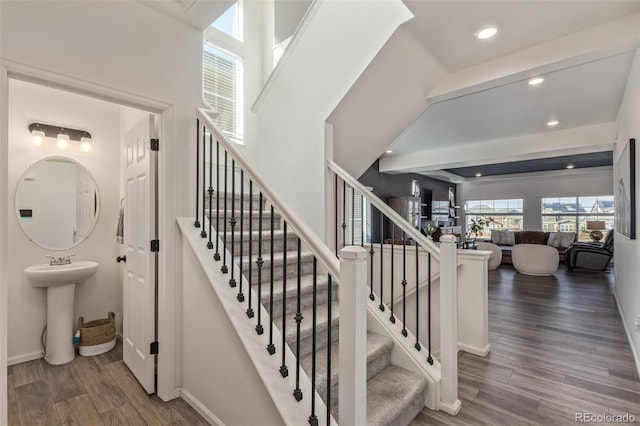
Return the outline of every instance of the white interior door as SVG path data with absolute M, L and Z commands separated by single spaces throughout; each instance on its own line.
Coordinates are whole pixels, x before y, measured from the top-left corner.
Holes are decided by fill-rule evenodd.
M 125 135 L 124 141 L 125 157 L 124 184 L 125 200 L 124 240 L 126 260 L 123 284 L 123 357 L 125 363 L 148 393 L 155 392 L 155 356 L 151 354 L 150 345 L 155 340 L 156 260 L 157 253 L 151 252 L 151 240 L 156 239 L 156 169 L 156 154 L 150 151 L 150 141 L 154 127 L 153 115 L 149 115 Z

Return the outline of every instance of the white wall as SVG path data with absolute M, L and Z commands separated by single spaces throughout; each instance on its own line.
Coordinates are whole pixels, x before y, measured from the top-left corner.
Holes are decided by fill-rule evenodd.
M 332 113 L 328 121 L 334 125 L 334 161 L 355 177 L 361 176 L 374 161 L 380 157 L 409 125 L 420 116 L 428 105 L 426 99 L 428 94 L 441 80 L 446 72 L 438 60 L 402 25 L 391 37 Z
M 458 224 L 465 224 L 464 205 L 466 200 L 500 199 L 510 199 L 514 198 L 523 199 L 523 228 L 527 230 L 542 230 L 541 207 L 541 199 L 547 197 L 591 196 L 600 195 L 613 195 L 611 168 L 598 168 L 585 171 L 577 169 L 567 173 L 542 175 L 512 176 L 498 180 L 489 178 L 460 183 L 457 187 L 457 198 L 456 203 L 462 207 L 459 211 L 460 218 Z
M 175 241 L 177 237 L 175 217 L 187 214 L 190 198 L 194 196 L 187 185 L 196 178 L 188 170 L 189 159 L 196 158 L 192 142 L 195 138 L 194 108 L 201 104 L 202 33 L 197 30 L 157 12 L 136 1 L 56 2 L 0 2 L 1 58 L 12 62 L 2 64 L 13 73 L 23 73 L 21 64 L 28 66 L 27 75 L 40 74 L 40 78 L 136 106 L 143 106 L 164 112 L 161 125 L 160 180 L 160 229 L 163 240 L 160 256 L 160 337 L 165 349 L 159 358 L 159 395 L 165 399 L 177 396 L 173 365 L 175 354 L 174 332 L 176 325 L 174 284 L 177 279 L 175 275 Z M 7 158 L 1 157 L 0 170 L 6 170 Z M 7 210 L 6 199 L 1 199 L 0 210 Z M 0 138 L 6 144 L 6 130 L 1 129 Z M 0 394 L 1 400 L 5 391 L 2 387 Z
M 46 321 L 46 289 L 30 287 L 23 271 L 27 266 L 46 262 L 45 254 L 59 255 L 70 252 L 77 253 L 73 260 L 95 260 L 101 265 L 95 276 L 77 286 L 74 320 L 83 315 L 86 320 L 106 318 L 108 311 L 114 311 L 120 325 L 122 316 L 122 288 L 120 271 L 114 259 L 119 251 L 114 239 L 119 207 L 119 181 L 120 177 L 119 156 L 119 106 L 91 98 L 16 80 L 9 80 L 9 155 L 11 159 L 8 169 L 9 177 L 9 212 L 15 212 L 14 194 L 21 177 L 32 163 L 49 156 L 64 156 L 74 159 L 89 170 L 96 182 L 99 194 L 100 212 L 95 228 L 86 240 L 70 250 L 56 251 L 45 249 L 33 243 L 21 229 L 16 214 L 9 215 L 8 243 L 10 248 L 8 273 L 9 279 L 8 338 L 9 364 L 40 357 L 41 351 L 40 336 Z M 92 152 L 86 153 L 80 151 L 78 142 L 72 142 L 65 152 L 56 148 L 54 139 L 50 138 L 39 148 L 32 143 L 27 126 L 34 121 L 80 129 L 88 129 L 93 139 Z M 70 178 L 75 188 L 75 171 Z M 34 215 L 44 212 L 34 210 Z M 70 196 L 75 198 L 75 189 Z
M 270 78 L 256 105 L 259 135 L 257 163 L 259 171 L 265 180 L 299 218 L 303 218 L 319 237 L 323 235 L 324 221 L 325 133 L 325 121 L 331 112 L 398 26 L 412 15 L 400 1 L 372 2 L 338 2 L 325 0 L 315 2 L 311 7 L 310 18 L 303 22 L 304 30 L 296 34 Z
M 634 330 L 634 322 L 640 320 L 640 266 L 638 265 L 639 247 L 638 239 L 630 240 L 617 233 L 615 239 L 615 293 L 621 313 L 635 358 L 637 368 L 640 376 L 640 333 Z M 625 94 L 618 116 L 618 138 L 614 155 L 614 170 L 624 147 L 630 138 L 636 138 L 636 174 L 640 168 L 640 155 L 638 155 L 638 145 L 640 141 L 640 50 L 636 50 L 634 62 L 628 78 Z M 636 201 L 640 195 L 638 179 L 636 176 Z M 636 209 L 636 223 L 640 223 L 640 210 Z M 614 176 L 615 183 L 619 176 Z

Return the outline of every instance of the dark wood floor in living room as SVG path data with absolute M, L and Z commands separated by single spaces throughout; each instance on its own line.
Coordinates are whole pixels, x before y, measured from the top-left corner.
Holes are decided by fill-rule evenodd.
M 413 425 L 571 425 L 576 425 L 576 414 L 585 413 L 596 416 L 630 414 L 640 424 L 640 380 L 618 311 L 612 288 L 615 273 L 572 270 L 561 266 L 554 276 L 546 277 L 529 276 L 518 273 L 511 267 L 503 265 L 499 269 L 489 272 L 489 324 L 491 351 L 486 358 L 459 352 L 459 396 L 463 408 L 457 417 L 425 409 L 414 421 Z
M 112 425 L 208 425 L 206 421 L 185 402 L 179 398 L 165 403 L 155 396 L 149 396 L 137 382 L 122 360 L 122 346 L 120 342 L 112 351 L 93 357 L 85 357 L 77 356 L 72 362 L 54 367 L 41 359 L 11 366 L 8 370 L 8 418 L 10 426 L 55 425 L 79 425 L 83 426 Z

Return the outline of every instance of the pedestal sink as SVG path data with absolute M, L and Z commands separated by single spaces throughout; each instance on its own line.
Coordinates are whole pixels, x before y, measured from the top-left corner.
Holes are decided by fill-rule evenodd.
M 78 261 L 68 264 L 60 265 L 40 264 L 27 267 L 24 271 L 32 286 L 47 288 L 47 328 L 46 361 L 54 366 L 72 361 L 76 355 L 73 343 L 74 325 L 73 317 L 75 285 L 87 279 L 97 271 L 99 263 L 91 261 Z

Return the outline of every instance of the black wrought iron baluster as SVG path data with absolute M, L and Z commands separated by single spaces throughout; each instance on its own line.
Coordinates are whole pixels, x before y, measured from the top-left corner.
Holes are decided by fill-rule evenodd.
M 311 396 L 311 414 L 308 420 L 310 425 L 315 426 L 319 423 L 315 411 L 315 404 L 316 396 L 315 398 L 316 384 L 316 341 L 317 319 L 317 260 L 315 256 L 313 258 L 313 276 L 312 299 L 312 347 L 311 380 L 311 388 L 310 392 Z M 326 373 L 330 375 L 330 372 Z
M 364 219 L 365 215 L 364 206 L 364 197 L 361 193 L 361 208 L 360 212 L 361 216 L 360 218 L 361 236 L 361 247 L 364 247 L 364 243 L 365 237 L 364 239 L 365 234 L 364 225 Z M 372 238 L 371 241 L 372 243 Z
M 337 174 L 334 175 L 335 179 L 334 181 L 335 183 L 334 203 L 335 211 L 335 254 L 337 258 L 339 258 L 338 243 L 339 245 L 338 238 L 338 178 Z
M 199 177 L 200 179 L 199 170 L 199 157 L 200 145 L 199 147 L 200 141 L 200 128 L 199 119 L 197 119 L 197 126 L 196 149 L 196 207 L 195 216 L 194 227 L 198 228 L 200 227 L 200 223 L 198 219 L 199 211 L 199 198 L 200 194 L 199 189 Z
M 301 323 L 303 319 L 303 316 L 301 312 L 301 242 L 300 238 L 297 238 L 297 285 L 296 314 L 295 316 L 296 326 L 296 387 L 294 390 L 293 395 L 298 402 L 303 398 L 303 394 L 300 388 L 300 351 Z
M 346 221 L 346 183 L 343 179 L 343 201 L 342 222 L 342 237 L 343 249 L 346 245 L 346 230 L 347 226 Z
M 226 264 L 227 240 L 227 201 L 229 196 L 228 191 L 227 183 L 228 167 L 228 154 L 226 150 L 224 152 L 224 187 L 223 226 L 223 243 L 222 252 L 223 264 L 221 268 L 222 273 L 228 273 L 228 268 Z
M 382 239 L 383 231 L 383 217 L 384 217 L 382 212 L 380 212 L 380 292 L 379 297 L 380 301 L 379 306 L 380 311 L 385 312 L 385 307 L 383 303 L 383 292 L 384 288 L 383 271 L 383 237 Z M 373 224 L 370 225 L 371 233 L 372 233 Z M 373 241 L 373 237 L 372 240 Z
M 327 376 L 326 391 L 327 425 L 330 425 L 331 415 L 331 370 L 332 372 L 331 366 L 332 362 L 331 355 L 332 331 L 332 276 L 328 274 L 328 284 L 327 295 L 328 299 L 327 308 L 328 312 L 327 317 L 328 322 L 327 331 L 328 342 L 327 347 Z
M 231 277 L 229 281 L 230 287 L 235 288 L 237 284 L 235 277 L 235 268 L 233 267 L 235 255 L 235 229 L 237 222 L 235 215 L 235 160 L 232 159 L 232 171 L 231 182 L 232 180 L 231 189 L 231 215 L 229 223 L 230 223 L 231 229 L 230 231 L 231 235 L 230 255 L 231 261 Z
M 216 141 L 216 228 L 215 249 L 214 260 L 218 261 L 220 260 L 219 247 L 219 236 L 220 202 L 220 175 L 219 146 L 219 141 Z
M 274 321 L 273 310 L 274 288 L 274 209 L 272 204 L 270 210 L 271 217 L 270 218 L 270 283 L 269 306 L 269 313 L 271 321 L 269 321 L 269 343 L 267 347 L 267 350 L 270 355 L 274 354 L 276 350 L 275 346 L 273 343 L 273 327 Z M 286 263 L 286 251 L 284 254 L 284 263 Z
M 255 328 L 256 332 L 260 335 L 264 333 L 263 327 L 261 322 L 261 318 L 262 290 L 262 268 L 264 262 L 262 256 L 262 230 L 263 208 L 263 195 L 261 191 L 259 193 L 259 221 L 258 228 L 259 226 L 258 239 L 258 257 L 256 263 L 257 267 L 258 285 L 258 305 L 256 308 L 258 312 L 257 319 L 257 324 Z
M 373 242 L 370 243 L 370 248 L 369 252 L 370 256 L 370 290 L 369 299 L 374 302 L 375 298 L 373 291 L 374 284 L 373 283 L 373 260 L 375 252 L 373 248 Z
M 433 366 L 433 360 L 431 352 L 432 348 L 431 341 L 431 253 L 428 253 L 428 266 L 427 270 L 428 278 L 428 301 L 427 299 L 428 308 L 427 306 L 428 312 L 428 353 L 427 362 Z
M 406 327 L 406 288 L 407 284 L 406 277 L 406 234 L 403 230 L 403 278 L 401 283 L 403 291 L 402 301 L 403 307 L 403 328 L 401 332 L 403 336 L 407 337 L 408 333 Z
M 355 194 L 355 190 L 352 186 L 351 191 L 352 195 L 351 218 L 351 245 L 355 245 Z
M 206 183 L 206 129 L 203 125 L 202 130 L 202 229 L 200 235 L 203 239 L 207 237 L 207 233 L 204 226 L 205 222 L 205 214 L 206 208 L 205 203 L 207 190 L 205 185 Z
M 415 253 L 416 259 L 416 268 L 415 272 L 416 272 L 415 278 L 416 286 L 416 328 L 415 332 L 416 342 L 414 346 L 416 350 L 421 351 L 421 346 L 419 342 L 419 323 L 420 319 L 419 310 L 419 300 L 420 302 L 419 295 L 419 246 L 416 241 L 416 249 Z
M 389 319 L 391 323 L 395 324 L 396 320 L 394 314 L 394 265 L 395 253 L 394 249 L 395 239 L 395 224 L 390 221 L 389 225 L 391 228 L 391 250 L 390 273 L 390 290 L 391 294 L 390 303 L 390 317 Z
M 239 261 L 239 265 L 243 265 L 244 238 L 243 231 L 244 233 L 244 170 L 241 169 L 240 172 L 240 235 L 239 248 L 240 246 Z M 239 291 L 237 295 L 238 302 L 242 302 L 245 300 L 243 292 L 243 275 L 242 270 L 240 270 L 239 279 Z
M 247 282 L 248 292 L 248 307 L 246 313 L 249 318 L 253 318 L 254 314 L 254 311 L 252 307 L 252 288 L 253 284 L 252 277 L 252 272 L 253 264 L 252 266 L 253 233 L 252 234 L 253 226 L 253 183 L 251 179 L 249 181 L 249 233 L 248 237 L 249 239 L 248 262 Z
M 212 219 L 211 215 L 212 209 L 212 196 L 214 191 L 213 186 L 213 136 L 211 132 L 209 135 L 209 179 L 208 196 L 209 224 L 209 239 L 207 245 L 207 249 L 213 249 L 212 234 Z
M 282 328 L 281 332 L 282 336 L 281 357 L 282 361 L 281 362 L 280 373 L 283 378 L 288 376 L 288 369 L 285 362 L 286 331 L 286 327 L 287 291 L 286 284 L 287 286 L 287 263 L 285 258 L 285 262 L 283 262 L 283 278 L 282 313 Z M 283 231 L 284 235 L 283 244 L 283 251 L 286 257 L 287 249 L 287 223 L 283 220 Z

